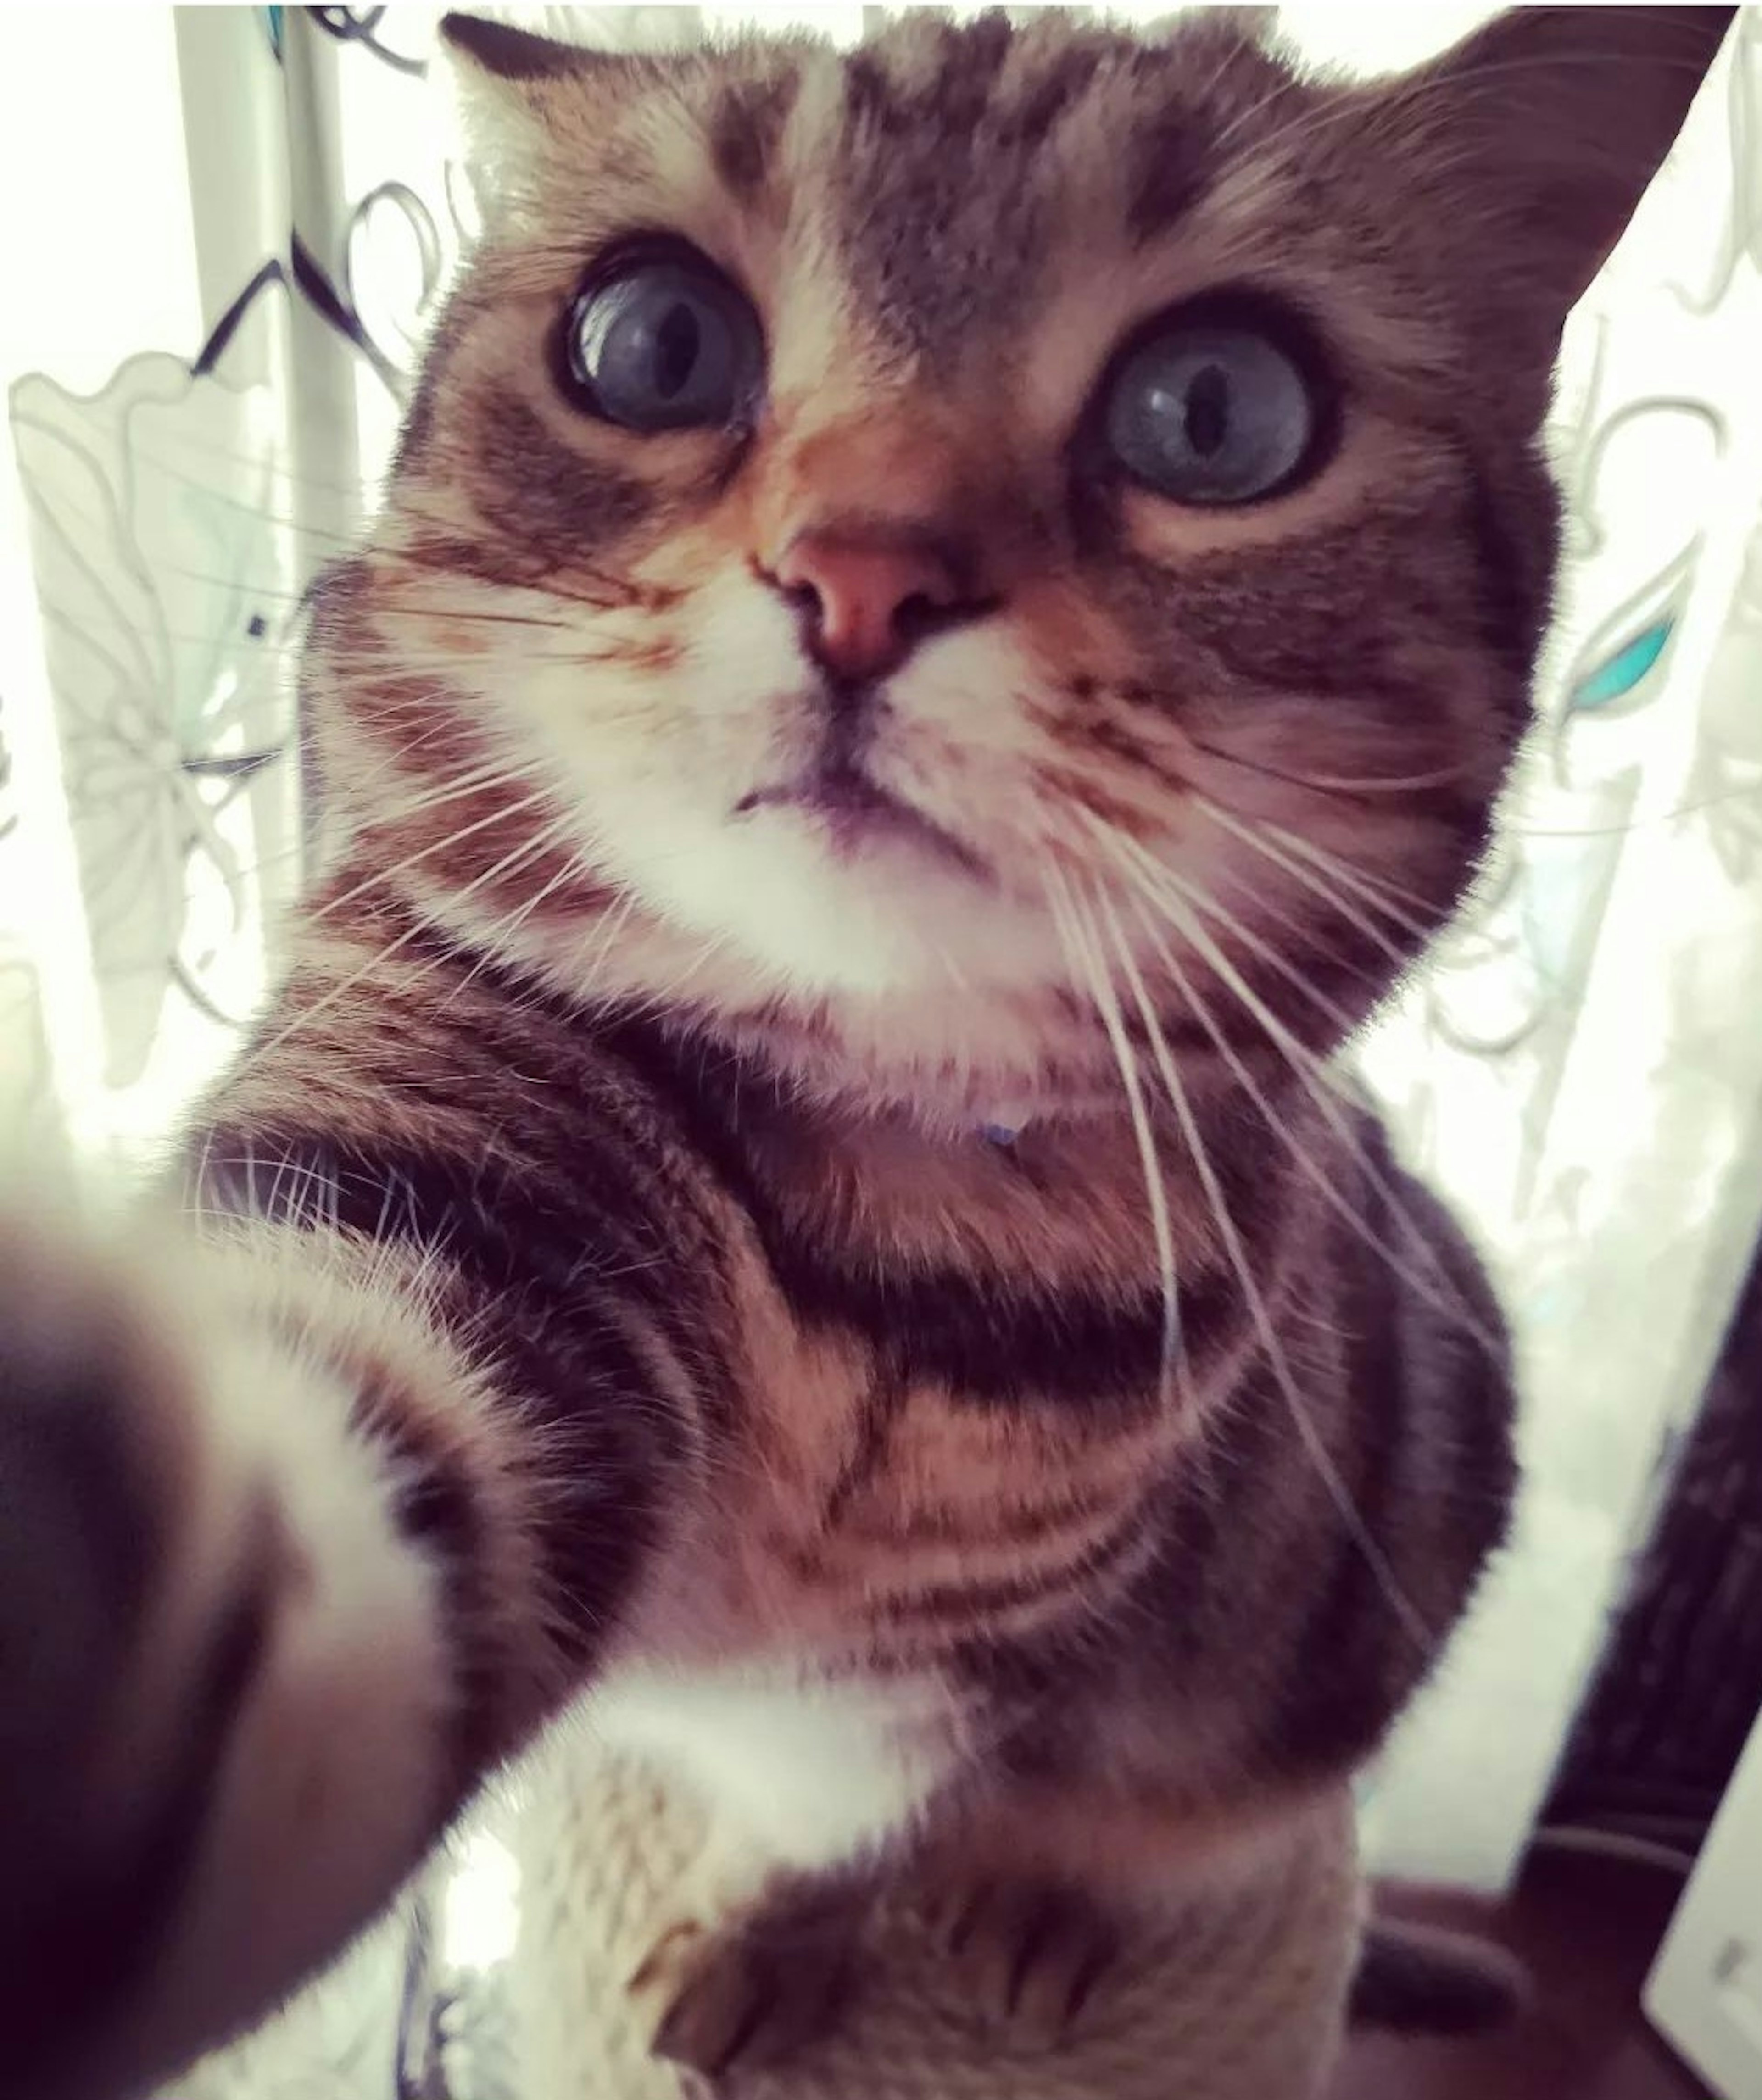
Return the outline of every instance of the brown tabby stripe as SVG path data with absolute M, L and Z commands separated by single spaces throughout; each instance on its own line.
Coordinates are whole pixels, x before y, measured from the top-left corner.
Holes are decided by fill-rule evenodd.
M 943 1383 L 956 1403 L 1001 1407 L 1039 1399 L 1063 1408 L 1143 1410 L 1155 1405 L 1162 1365 L 1164 1307 L 1160 1286 L 1137 1290 L 1125 1300 L 1079 1283 L 1044 1289 L 944 1264 L 885 1265 L 859 1251 L 846 1255 L 788 1208 L 785 1194 L 766 1182 L 743 1136 L 743 1125 L 767 1113 L 764 1088 L 746 1080 L 728 1055 L 639 1020 L 608 1025 L 603 1040 L 664 1096 L 685 1134 L 752 1221 L 778 1287 L 804 1326 L 851 1330 L 869 1344 L 885 1385 Z M 1182 1347 L 1197 1375 L 1241 1317 L 1234 1282 L 1215 1268 L 1195 1278 L 1177 1278 Z M 1225 1158 L 1250 1244 L 1263 1239 L 1270 1207 L 1258 1201 L 1265 1150 L 1254 1146 L 1248 1159 Z
M 448 1716 L 452 1741 L 444 1797 L 436 1809 L 448 1816 L 483 1774 L 509 1746 L 503 1731 L 509 1659 L 492 1644 L 485 1578 L 492 1546 L 470 1470 L 444 1430 L 413 1407 L 401 1388 L 345 1365 L 344 1374 L 355 1374 L 349 1418 L 352 1427 L 392 1457 L 399 1469 L 394 1516 L 402 1535 L 424 1550 L 439 1568 L 454 1696 Z M 556 1632 L 579 1648 L 586 1628 L 560 1626 Z
M 1159 122 L 1146 127 L 1134 143 L 1135 161 L 1127 216 L 1127 229 L 1135 240 L 1144 241 L 1170 233 L 1193 213 L 1205 196 L 1212 177 L 1211 157 L 1200 128 L 1187 111 L 1177 109 Z
M 1000 14 L 941 32 L 937 52 L 925 56 L 909 82 L 894 80 L 881 59 L 859 51 L 844 66 L 845 131 L 832 181 L 841 199 L 838 234 L 850 277 L 879 328 L 905 348 L 945 357 L 956 354 L 980 316 L 994 324 L 1019 309 L 1028 293 L 1042 219 L 1028 168 L 1040 143 L 1018 130 L 1005 137 L 988 108 L 1010 41 L 1009 24 Z M 965 142 L 960 154 L 899 152 L 892 143 L 924 126 Z M 974 188 L 972 141 L 983 128 L 989 177 L 982 192 Z M 984 221 L 985 262 L 969 252 L 982 236 L 974 214 Z M 999 267 L 1004 258 L 1020 258 L 1021 267 Z M 940 240 L 924 238 L 926 227 L 938 228 Z
M 1018 1715 L 1027 1732 L 1006 1745 L 1009 1767 L 1025 1778 L 1058 1780 L 1093 1770 L 1093 1747 L 1080 1718 L 1116 1699 L 1151 1701 L 1151 1711 L 1228 1717 L 1234 1777 L 1274 1787 L 1305 1785 L 1362 1758 L 1436 1658 L 1398 1612 L 1391 1589 L 1428 1623 L 1446 1624 L 1482 1557 L 1501 1538 L 1512 1473 L 1505 1421 L 1508 1366 L 1455 1318 L 1428 1305 L 1329 1214 L 1292 1221 L 1306 1248 L 1283 1337 L 1301 1407 L 1387 1570 L 1378 1568 L 1342 1525 L 1334 1495 L 1267 1364 L 1252 1364 L 1207 1427 L 1203 1457 L 1153 1489 L 1155 1556 L 1136 1579 L 1126 1608 L 1133 1624 L 1157 1629 L 1155 1645 L 1110 1652 L 1080 1627 L 962 1643 L 956 1667 L 1005 1719 Z M 1367 1118 L 1362 1130 L 1371 1165 L 1394 1192 L 1385 1200 L 1356 1166 L 1345 1171 L 1340 1191 L 1384 1242 L 1400 1245 L 1397 1205 L 1430 1232 L 1436 1211 L 1440 1252 L 1472 1317 L 1494 1329 L 1496 1311 L 1464 1242 L 1427 1193 L 1405 1179 Z M 1447 1446 L 1436 1435 L 1442 1421 L 1453 1424 Z M 1331 1279 L 1353 1279 L 1341 1301 Z
M 1361 1521 L 1389 1556 L 1393 1581 L 1420 1619 L 1442 1637 L 1462 1587 L 1504 1537 L 1516 1476 L 1508 1439 L 1509 1367 L 1454 1320 L 1428 1306 L 1382 1262 L 1339 1260 L 1341 1326 L 1349 1340 L 1343 1376 L 1353 1396 L 1354 1443 L 1345 1479 Z M 1351 1538 L 1336 1531 L 1324 1565 L 1313 1570 L 1309 1607 L 1296 1639 L 1304 1667 L 1288 1674 L 1263 1723 L 1260 1756 L 1272 1770 L 1305 1773 L 1356 1763 L 1377 1747 L 1391 1716 L 1436 1661 L 1435 1642 L 1424 1645 L 1398 1615 L 1385 1582 Z M 1364 1140 L 1379 1174 L 1402 1189 L 1404 1207 L 1423 1216 L 1427 1238 L 1483 1332 L 1498 1331 L 1497 1305 L 1460 1232 L 1435 1199 L 1397 1168 L 1380 1129 L 1365 1118 Z M 1359 1191 L 1367 1224 L 1385 1243 L 1401 1243 L 1390 1201 L 1365 1177 Z M 1415 1511 L 1424 1511 L 1433 1534 L 1420 1551 L 1398 1545 Z M 1443 1420 L 1453 1427 L 1450 1448 L 1437 1452 L 1428 1440 Z
M 478 1297 L 491 1302 L 532 1290 L 560 1304 L 579 1298 L 597 1275 L 616 1277 L 620 1296 L 641 1307 L 676 1352 L 695 1367 L 705 1353 L 690 1281 L 667 1258 L 640 1156 L 590 1123 L 572 1133 L 565 1164 L 549 1173 L 528 1163 L 404 1150 L 391 1145 L 347 1154 L 321 1136 L 261 1123 L 245 1130 L 222 1124 L 205 1137 L 201 1202 L 205 1211 L 231 1211 L 294 1226 L 320 1223 L 380 1242 L 439 1249 Z M 590 1323 L 600 1346 L 622 1356 L 621 1348 L 597 1319 Z
M 850 1525 L 850 1507 L 882 1473 L 886 1463 L 892 1432 L 909 1396 L 909 1388 L 902 1380 L 897 1365 L 877 1366 L 859 1401 L 855 1447 L 827 1493 L 819 1525 L 823 1536 L 842 1530 L 860 1538 L 861 1529 Z M 890 1510 L 887 1537 L 901 1539 L 905 1534 Z
M 708 135 L 710 157 L 719 177 L 731 195 L 744 201 L 752 198 L 764 187 L 775 149 L 797 96 L 799 83 L 794 74 L 785 74 L 768 81 L 741 82 L 724 93 L 709 120 Z
M 496 395 L 481 403 L 477 418 L 477 443 L 470 476 L 471 496 L 484 517 L 514 549 L 529 551 L 548 567 L 563 571 L 607 545 L 622 539 L 647 518 L 655 498 L 643 480 L 563 445 L 525 402 Z
M 596 1272 L 616 1275 L 619 1294 L 642 1308 L 688 1368 L 704 1360 L 700 1299 L 656 1255 L 656 1224 L 639 1188 L 640 1161 L 609 1145 L 550 1175 L 491 1162 L 386 1149 L 347 1155 L 321 1137 L 261 1125 L 211 1130 L 198 1165 L 200 1205 L 205 1212 L 233 1211 L 292 1226 L 317 1223 L 385 1243 L 439 1250 L 457 1278 L 459 1330 L 492 1357 L 512 1397 L 532 1411 L 559 1485 L 542 1498 L 537 1534 L 562 1639 L 592 1645 L 646 1553 L 660 1485 L 684 1449 L 689 1432 L 615 1326 L 598 1315 L 588 1287 Z M 470 1630 L 483 1617 L 470 1583 L 480 1521 L 466 1480 L 446 1449 L 385 1388 L 367 1385 L 356 1399 L 364 1425 L 415 1465 L 417 1485 L 403 1519 L 433 1533 L 444 1554 L 468 1670 L 488 1679 L 500 1661 L 474 1646 Z M 504 1718 L 492 1706 L 461 1712 L 461 1725 L 496 1733 Z M 484 1745 L 475 1737 L 460 1745 L 459 1771 L 480 1770 Z
M 1047 134 L 1076 105 L 1095 78 L 1102 64 L 1102 48 L 1099 43 L 1075 43 L 1057 55 L 1031 86 L 1017 110 L 998 126 L 1001 139 L 1006 145 L 1045 144 Z
M 1036 1568 L 1015 1577 L 987 1581 L 961 1580 L 879 1594 L 867 1600 L 866 1611 L 881 1622 L 907 1630 L 960 1630 L 983 1621 L 992 1639 L 1005 1630 L 997 1623 L 1029 1614 L 1036 1606 L 1081 1596 L 1085 1618 L 1118 1594 L 1120 1577 L 1145 1556 L 1150 1541 L 1146 1508 L 1141 1503 L 1077 1551 L 1049 1568 Z

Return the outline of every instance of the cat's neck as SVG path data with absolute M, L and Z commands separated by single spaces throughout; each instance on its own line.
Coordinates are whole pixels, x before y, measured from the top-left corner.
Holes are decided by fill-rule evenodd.
M 1244 1106 L 1239 1070 L 1219 1060 L 1213 1041 L 1170 1018 L 1165 1043 L 1184 1097 L 1177 1110 L 1142 1045 L 1133 1051 L 1131 1080 L 1122 1072 L 1121 1053 L 1093 1014 L 1061 990 L 991 994 L 967 988 L 867 998 L 755 983 L 751 961 L 728 950 L 708 951 L 643 913 L 613 911 L 603 931 L 527 926 L 491 945 L 438 899 L 426 899 L 421 914 L 439 937 L 471 955 L 473 968 L 501 973 L 587 1017 L 641 1013 L 653 1029 L 740 1068 L 750 1081 L 833 1123 L 910 1125 L 930 1141 L 963 1147 L 976 1139 L 1007 1148 L 1033 1133 L 1081 1129 L 1097 1138 L 1144 1120 L 1167 1129 L 1190 1115 L 1203 1132 L 1223 1126 Z M 1282 1062 L 1258 1060 L 1262 1107 L 1276 1114 L 1293 1077 Z

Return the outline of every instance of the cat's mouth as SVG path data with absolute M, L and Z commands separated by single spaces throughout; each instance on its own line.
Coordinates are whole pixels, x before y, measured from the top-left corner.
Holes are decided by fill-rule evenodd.
M 856 760 L 829 757 L 793 780 L 749 792 L 734 805 L 734 814 L 743 817 L 766 809 L 791 809 L 817 820 L 824 831 L 835 858 L 851 862 L 877 844 L 894 840 L 915 845 L 977 880 L 990 880 L 990 869 L 978 854 L 907 801 L 880 785 Z

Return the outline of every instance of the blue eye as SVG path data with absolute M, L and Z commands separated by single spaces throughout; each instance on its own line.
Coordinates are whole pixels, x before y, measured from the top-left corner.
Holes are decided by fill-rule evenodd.
M 1300 365 L 1267 334 L 1250 328 L 1195 320 L 1172 322 L 1131 351 L 1115 376 L 1105 405 L 1106 439 L 1117 461 L 1145 487 L 1178 503 L 1202 506 L 1240 505 L 1267 496 L 1288 483 L 1310 454 L 1320 417 L 1310 385 Z
M 592 285 L 578 298 L 568 317 L 567 348 L 569 369 L 587 408 L 607 421 L 642 432 L 737 423 L 749 413 L 762 385 L 763 349 L 757 321 L 747 302 L 709 266 L 686 260 L 639 261 Z

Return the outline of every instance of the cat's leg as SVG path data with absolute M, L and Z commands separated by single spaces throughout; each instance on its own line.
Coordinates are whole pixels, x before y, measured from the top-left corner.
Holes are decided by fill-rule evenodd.
M 1313 1806 L 1308 1795 L 1219 1805 L 1207 1812 L 1115 1789 L 1075 1784 L 1056 1793 L 1025 1790 L 968 1803 L 932 1835 L 919 1869 L 930 1894 L 930 1926 L 974 2012 L 1024 2039 L 1052 2047 L 1104 1992 L 1130 1949 L 1144 1950 L 1195 1897 L 1221 1893 L 1266 1870 L 1281 1858 Z
M 882 1862 L 895 1855 L 960 1763 L 957 1703 L 938 1677 L 874 1681 L 791 1670 L 614 1681 L 592 1715 L 603 1735 L 665 1774 L 678 1815 L 696 1821 L 703 1835 L 686 1871 L 672 1881 L 630 1983 L 637 2016 L 658 2054 L 709 2074 L 783 2059 L 833 2023 L 853 1984 L 859 1941 L 872 1910 Z
M 1049 2043 L 1055 2041 L 1079 2018 L 1117 1961 L 1126 1926 L 1125 1908 L 1108 1892 L 1094 1890 L 1073 1875 L 1022 1874 L 974 1863 L 945 1870 L 936 1891 L 930 1928 L 960 1982 L 961 1993 L 984 2018 Z
M 633 2009 L 655 2054 L 713 2079 L 731 2071 L 781 2063 L 835 2024 L 855 1984 L 859 1937 L 871 1902 L 870 1882 L 856 1869 L 815 1875 L 780 1868 L 726 1830 L 710 1839 L 669 1899 L 666 1918 L 628 1983 Z
M 471 1296 L 442 1260 L 321 1231 L 250 1226 L 227 1244 L 184 1245 L 157 1229 L 110 1252 L 33 1208 L 0 1220 L 0 2045 L 12 2100 L 108 2100 L 138 2089 L 252 2020 L 337 1950 L 392 1896 L 492 1762 L 518 1745 L 590 1670 L 652 1532 L 638 1454 L 618 1444 L 664 1411 L 656 1391 L 594 1426 L 598 1474 L 560 1480 L 549 1471 L 523 1396 L 499 1386 L 492 1357 L 475 1356 Z

